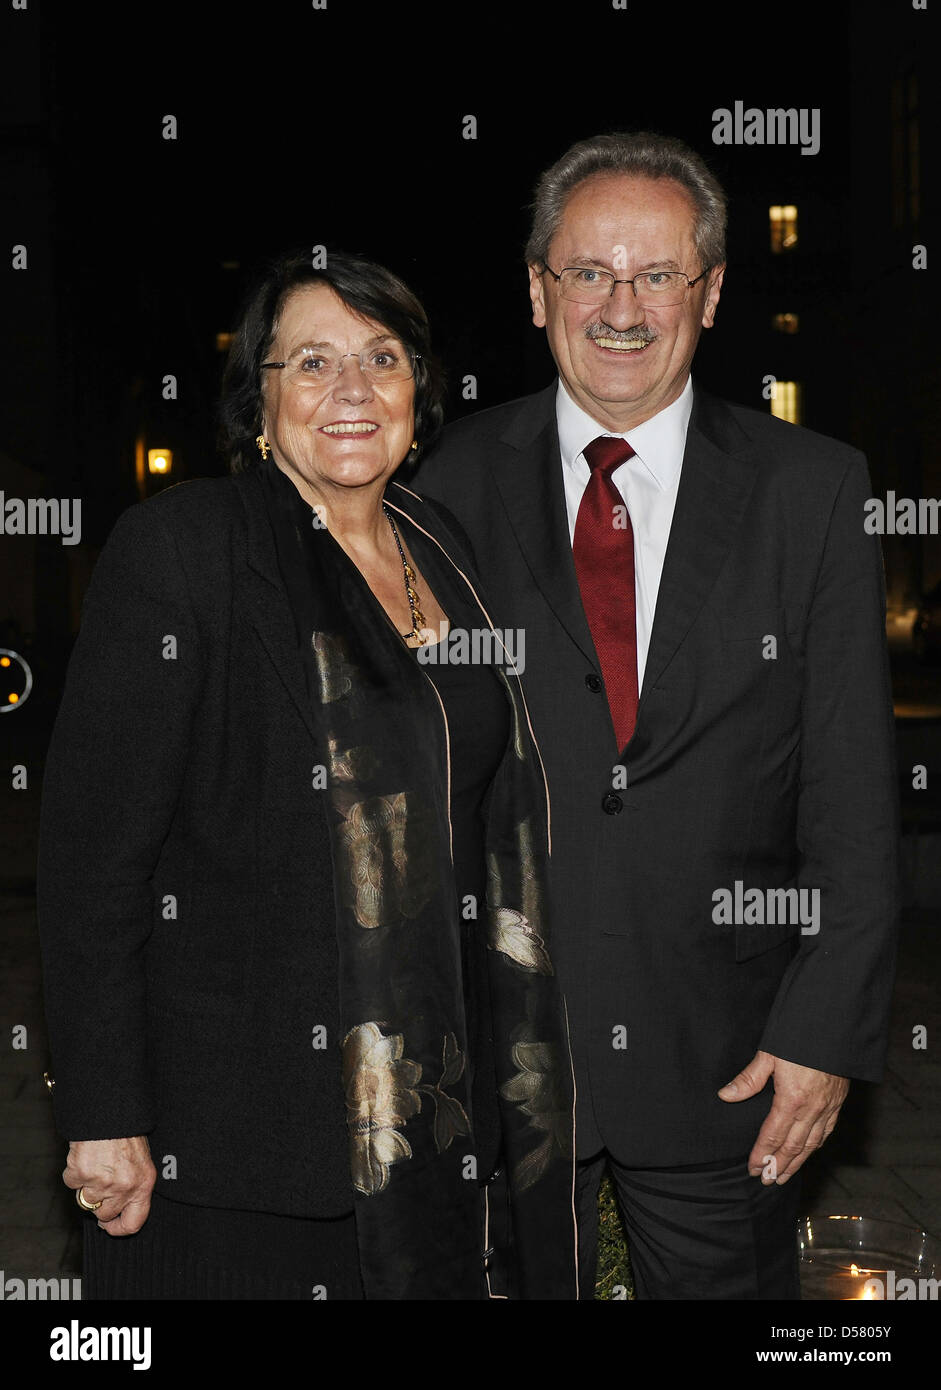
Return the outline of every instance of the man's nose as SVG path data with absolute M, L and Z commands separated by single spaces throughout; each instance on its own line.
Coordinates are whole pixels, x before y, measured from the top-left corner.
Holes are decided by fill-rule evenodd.
M 354 403 L 359 403 L 372 396 L 372 384 L 364 373 L 358 355 L 350 354 L 340 359 L 339 371 L 332 395 L 335 400 Z
M 623 331 L 644 322 L 645 310 L 639 303 L 634 292 L 633 285 L 629 282 L 619 282 L 614 287 L 613 292 L 602 308 L 601 320 L 617 331 Z

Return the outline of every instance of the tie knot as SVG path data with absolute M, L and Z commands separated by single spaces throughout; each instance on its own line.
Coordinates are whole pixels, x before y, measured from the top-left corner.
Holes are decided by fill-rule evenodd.
M 607 436 L 599 436 L 586 446 L 583 452 L 592 473 L 600 469 L 602 473 L 609 474 L 616 468 L 633 456 L 636 450 L 624 439 Z

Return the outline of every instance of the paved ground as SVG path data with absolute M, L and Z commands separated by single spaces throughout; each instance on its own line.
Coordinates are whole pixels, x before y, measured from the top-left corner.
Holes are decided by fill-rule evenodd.
M 35 847 L 43 741 L 37 733 L 31 749 L 25 721 L 17 727 L 16 748 L 9 743 L 10 723 L 6 723 L 0 748 L 0 1070 L 0 1279 L 73 1275 L 80 1270 L 80 1217 L 72 1198 L 59 1181 L 66 1148 L 52 1129 L 50 1105 L 41 1078 L 49 1063 L 42 1009 L 34 898 Z M 924 1229 L 941 1240 L 941 1016 L 937 984 L 941 974 L 941 838 L 927 816 L 928 833 L 905 837 L 906 863 L 917 866 L 914 884 L 910 881 L 891 1034 L 888 1077 L 882 1087 L 855 1085 L 838 1129 L 824 1151 L 809 1164 L 804 1193 L 805 1212 L 872 1216 Z M 914 757 L 930 763 L 941 785 L 941 725 L 914 731 Z M 30 785 L 26 791 L 12 791 L 6 769 L 16 761 L 28 766 Z M 927 1049 L 912 1048 L 913 1028 L 927 1028 Z

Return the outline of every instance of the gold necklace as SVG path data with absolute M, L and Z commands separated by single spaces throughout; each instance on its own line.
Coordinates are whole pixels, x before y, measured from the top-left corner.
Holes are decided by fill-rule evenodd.
M 392 515 L 384 502 L 383 511 L 389 523 L 402 562 L 406 592 L 412 621 L 412 628 L 410 632 L 401 635 L 404 640 L 417 639 L 418 645 L 423 645 L 427 639 L 423 630 L 427 628 L 426 620 L 419 606 L 420 600 L 413 586 L 415 575 L 407 560 Z

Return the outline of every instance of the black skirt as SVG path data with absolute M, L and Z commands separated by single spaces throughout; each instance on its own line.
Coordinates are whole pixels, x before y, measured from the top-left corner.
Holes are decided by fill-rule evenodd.
M 360 1278 L 354 1214 L 332 1219 L 299 1218 L 255 1212 L 191 1206 L 154 1194 L 149 1218 L 140 1231 L 132 1236 L 112 1237 L 99 1228 L 93 1217 L 85 1218 L 83 1300 L 361 1300 L 364 1296 Z

